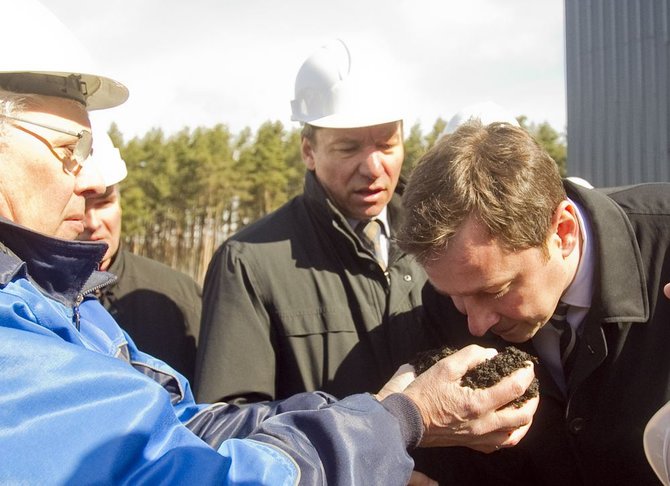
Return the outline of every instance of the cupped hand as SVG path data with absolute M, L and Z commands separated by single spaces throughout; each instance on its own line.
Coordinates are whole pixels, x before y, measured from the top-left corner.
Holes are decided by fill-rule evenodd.
M 497 350 L 471 345 L 443 359 L 410 383 L 403 393 L 413 400 L 420 412 L 424 423 L 424 434 L 420 447 L 449 446 L 465 446 L 483 452 L 492 452 L 501 448 L 516 445 L 528 431 L 539 402 L 537 397 L 527 401 L 519 408 L 504 406 L 523 394 L 534 378 L 533 364 L 528 361 L 528 366 L 517 370 L 492 387 L 484 389 L 474 389 L 460 385 L 461 379 L 467 370 L 497 354 Z

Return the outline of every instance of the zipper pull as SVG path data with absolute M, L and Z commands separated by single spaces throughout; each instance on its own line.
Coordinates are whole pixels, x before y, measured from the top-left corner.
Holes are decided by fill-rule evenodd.
M 74 308 L 73 309 L 73 318 L 75 326 L 78 332 L 80 329 L 80 314 L 79 307 L 82 302 L 83 302 L 84 298 L 83 294 L 79 293 L 76 299 Z

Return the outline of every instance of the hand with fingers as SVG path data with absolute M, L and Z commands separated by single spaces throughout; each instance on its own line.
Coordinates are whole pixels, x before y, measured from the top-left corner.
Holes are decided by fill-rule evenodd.
M 380 393 L 385 392 L 390 384 L 392 391 L 398 391 L 397 386 L 406 386 L 403 392 L 415 403 L 421 414 L 424 426 L 424 434 L 420 446 L 427 447 L 465 446 L 483 452 L 492 452 L 501 448 L 514 446 L 524 437 L 530 426 L 539 402 L 538 396 L 528 399 L 518 406 L 505 406 L 524 394 L 534 379 L 534 365 L 529 361 L 528 366 L 518 369 L 489 388 L 475 389 L 462 385 L 461 380 L 468 370 L 496 355 L 496 350 L 470 345 L 441 360 L 411 382 L 406 370 L 396 374 Z

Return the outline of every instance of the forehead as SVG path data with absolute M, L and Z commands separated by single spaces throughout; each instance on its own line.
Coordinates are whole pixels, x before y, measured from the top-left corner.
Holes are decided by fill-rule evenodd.
M 118 185 L 107 186 L 105 193 L 94 195 L 87 198 L 87 202 L 93 204 L 101 202 L 106 202 L 115 201 L 119 199 L 119 194 Z
M 107 187 L 105 191 L 101 196 L 103 198 L 117 198 L 119 194 L 119 188 L 118 184 L 113 184 L 115 185 L 109 186 Z
M 400 122 L 392 122 L 384 124 L 366 127 L 348 128 L 320 128 L 316 133 L 318 140 L 327 143 L 333 143 L 349 141 L 380 140 L 387 140 L 395 136 L 400 134 L 401 126 Z
M 52 96 L 32 95 L 26 98 L 24 105 L 23 112 L 33 114 L 38 117 L 44 122 L 50 122 L 60 127 L 70 127 L 77 125 L 86 128 L 90 128 L 90 122 L 85 106 L 78 102 L 73 100 Z

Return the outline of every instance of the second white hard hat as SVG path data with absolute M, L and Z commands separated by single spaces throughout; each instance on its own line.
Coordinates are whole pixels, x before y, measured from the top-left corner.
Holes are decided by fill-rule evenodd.
M 391 93 L 392 78 L 383 73 L 384 66 L 374 66 L 361 62 L 357 65 L 353 63 L 350 50 L 342 40 L 336 39 L 321 47 L 304 61 L 296 77 L 295 84 L 295 97 L 291 102 L 292 120 L 320 127 L 337 128 L 351 128 L 371 126 L 402 120 L 403 116 L 399 103 L 398 93 Z
M 643 445 L 645 454 L 649 463 L 663 485 L 670 486 L 670 402 L 668 402 L 655 413 L 646 425 L 643 435 Z
M 103 123 L 91 116 L 93 139 L 93 148 L 92 153 L 86 163 L 95 166 L 103 177 L 105 188 L 120 183 L 127 175 L 127 169 L 126 164 L 121 155 L 119 149 L 115 147 L 111 138 L 103 127 Z
M 452 133 L 461 125 L 471 120 L 475 119 L 480 120 L 483 125 L 487 125 L 496 122 L 504 122 L 516 126 L 520 126 L 516 118 L 507 110 L 495 102 L 490 101 L 486 101 L 469 105 L 458 111 L 449 121 L 446 127 L 442 133 L 444 135 Z
M 53 13 L 36 0 L 0 0 L 0 7 L 3 13 L 3 26 L 0 30 L 0 45 L 3 45 L 3 52 L 0 58 L 0 87 L 8 91 L 60 96 L 76 99 L 86 104 L 88 110 L 107 108 L 122 104 L 128 97 L 128 90 L 124 85 L 104 75 L 92 60 L 85 47 Z

